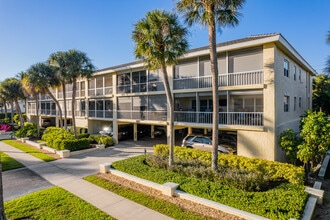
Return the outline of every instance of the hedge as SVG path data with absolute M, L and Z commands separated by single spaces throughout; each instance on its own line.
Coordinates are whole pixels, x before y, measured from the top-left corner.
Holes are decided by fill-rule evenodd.
M 302 185 L 287 183 L 283 183 L 265 192 L 248 192 L 224 185 L 220 184 L 216 182 L 203 180 L 199 178 L 191 178 L 168 170 L 156 168 L 151 166 L 146 163 L 146 158 L 151 155 L 141 155 L 139 156 L 130 158 L 112 163 L 112 166 L 116 169 L 148 180 L 162 184 L 169 182 L 174 182 L 180 184 L 180 189 L 188 193 L 239 209 L 272 219 L 280 219 L 301 218 L 308 195 L 304 190 L 306 188 Z M 191 154 L 190 149 L 186 149 L 190 155 Z
M 304 185 L 304 176 L 305 176 L 303 167 L 298 167 L 291 164 L 277 162 L 254 158 L 248 158 L 246 157 L 228 154 L 218 154 L 218 161 L 219 167 L 235 167 L 239 169 L 245 169 L 256 172 L 259 172 L 265 175 L 270 176 L 272 180 L 283 179 L 291 183 L 295 184 Z M 211 152 L 181 147 L 174 147 L 174 154 L 176 158 L 188 160 L 198 160 L 207 164 L 211 164 Z M 155 145 L 154 153 L 161 156 L 166 157 L 169 155 L 169 149 L 168 145 L 164 144 Z

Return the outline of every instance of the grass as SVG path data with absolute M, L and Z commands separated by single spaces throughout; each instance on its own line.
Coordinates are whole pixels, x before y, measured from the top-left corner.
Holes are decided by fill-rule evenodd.
M 0 152 L 1 158 L 2 167 L 2 171 L 4 171 L 20 168 L 25 166 L 23 165 L 14 159 L 10 157 L 4 153 Z
M 99 177 L 95 175 L 91 175 L 93 176 L 88 176 L 84 178 L 86 180 L 92 183 L 110 191 L 116 194 L 126 198 L 147 207 L 158 212 L 173 218 L 178 219 L 200 220 L 209 219 L 205 216 L 203 216 L 193 212 L 187 211 L 182 210 L 179 206 L 158 198 L 141 193 L 115 183 L 110 182 Z
M 35 157 L 40 159 L 46 162 L 48 162 L 56 160 L 55 158 L 50 156 L 35 149 L 25 144 L 17 142 L 18 141 L 12 140 L 3 140 L 3 142 L 16 148 L 30 154 Z
M 84 201 L 65 190 L 59 187 L 54 187 L 46 189 L 40 191 L 29 194 L 22 197 L 5 202 L 5 213 L 8 220 L 15 219 L 41 219 L 64 220 L 62 219 L 71 220 L 82 219 L 86 220 L 103 219 L 115 219 L 107 214 Z

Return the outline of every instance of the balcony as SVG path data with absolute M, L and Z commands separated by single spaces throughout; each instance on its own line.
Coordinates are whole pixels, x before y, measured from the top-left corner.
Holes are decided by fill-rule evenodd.
M 120 93 L 136 93 L 147 92 L 160 91 L 164 91 L 163 81 L 150 81 L 146 83 L 141 83 L 122 85 L 118 85 L 117 88 L 117 92 Z
M 219 112 L 219 124 L 222 125 L 232 125 L 253 126 L 263 126 L 263 113 L 261 112 Z M 212 117 L 213 113 L 211 112 L 206 112 L 184 111 L 175 111 L 174 113 L 174 117 L 176 122 L 192 123 L 211 124 L 212 124 Z
M 225 86 L 234 86 L 255 85 L 262 84 L 263 82 L 263 70 L 259 70 L 255 71 L 241 72 L 225 74 L 220 74 L 218 77 L 219 85 L 220 87 Z M 174 79 L 174 90 L 187 89 L 207 88 L 211 88 L 212 86 L 212 77 L 210 76 L 201 76 L 203 77 L 182 78 L 178 79 Z
M 117 116 L 118 119 L 122 119 L 141 120 L 145 120 L 162 121 L 166 121 L 167 117 L 167 112 L 165 111 L 151 111 L 127 110 L 119 110 Z
M 113 116 L 113 111 L 105 110 L 107 111 L 101 110 L 89 110 L 88 113 L 88 117 L 95 118 L 109 118 L 107 119 L 111 118 L 112 120 Z

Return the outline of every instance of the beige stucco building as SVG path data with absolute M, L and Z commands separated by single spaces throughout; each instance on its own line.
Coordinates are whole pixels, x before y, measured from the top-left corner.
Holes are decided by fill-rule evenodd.
M 270 160 L 283 160 L 284 156 L 278 144 L 278 135 L 288 127 L 298 131 L 300 117 L 304 112 L 312 107 L 312 77 L 316 72 L 281 34 L 267 34 L 257 35 L 223 43 L 217 44 L 219 75 L 219 127 L 220 133 L 229 132 L 237 137 L 237 154 L 252 157 L 262 158 Z M 76 126 L 88 128 L 90 133 L 97 133 L 106 126 L 112 127 L 115 140 L 122 125 L 131 125 L 134 130 L 133 140 L 139 139 L 138 126 L 142 125 L 149 128 L 150 135 L 153 139 L 155 127 L 166 126 L 167 116 L 167 108 L 165 92 L 160 71 L 150 71 L 145 69 L 142 62 L 133 62 L 96 71 L 90 80 L 80 80 L 77 93 L 76 118 Z M 175 101 L 175 132 L 177 140 L 187 133 L 202 133 L 207 134 L 212 129 L 212 89 L 210 64 L 208 47 L 192 49 L 174 66 L 168 66 L 168 71 L 172 93 Z M 54 124 L 58 124 L 58 115 L 54 102 L 46 96 L 42 96 L 41 103 L 42 117 L 51 119 Z M 32 121 L 35 117 L 35 104 L 33 100 L 29 100 L 27 106 L 27 114 Z M 72 86 L 67 84 L 68 110 L 71 103 Z M 63 105 L 63 92 L 59 89 L 53 92 Z

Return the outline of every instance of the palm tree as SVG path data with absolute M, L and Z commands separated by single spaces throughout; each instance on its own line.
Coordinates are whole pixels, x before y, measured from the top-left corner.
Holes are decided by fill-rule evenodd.
M 48 60 L 48 63 L 52 65 L 55 69 L 56 78 L 58 78 L 62 87 L 63 96 L 63 100 L 64 118 L 64 127 L 66 130 L 67 126 L 67 110 L 66 103 L 67 105 L 66 98 L 66 92 L 67 74 L 65 68 L 65 61 L 64 63 L 65 52 L 62 52 L 61 51 L 51 54 Z M 62 124 L 62 116 L 60 119 L 60 120 Z
M 37 84 L 38 82 L 39 81 L 31 80 L 31 73 L 27 72 L 22 72 L 18 75 L 21 79 L 23 91 L 26 97 L 32 96 L 35 100 L 36 104 L 37 126 L 37 132 L 39 138 L 40 136 L 40 123 L 39 104 L 39 94 L 40 90 Z
M 2 83 L 2 93 L 12 104 L 15 103 L 16 109 L 17 113 L 18 112 L 20 120 L 20 127 L 23 127 L 24 125 L 24 120 L 23 115 L 21 111 L 20 106 L 18 101 L 21 99 L 25 99 L 25 97 L 22 88 L 22 84 L 20 80 L 16 78 L 7 78 L 9 79 L 5 79 Z
M 325 70 L 329 75 L 330 73 L 330 57 L 328 57 L 328 59 L 326 63 L 326 67 Z M 327 37 L 326 41 L 327 39 L 327 43 L 329 43 L 330 45 L 330 32 L 329 30 Z
M 30 82 L 34 82 L 38 88 L 39 92 L 42 94 L 48 94 L 56 104 L 59 113 L 60 121 L 60 127 L 63 127 L 62 119 L 62 115 L 63 115 L 61 106 L 59 102 L 50 90 L 50 88 L 56 88 L 60 86 L 60 81 L 57 77 L 55 73 L 55 69 L 51 66 L 45 63 L 38 63 L 36 64 L 31 66 L 28 71 L 29 75 L 29 80 Z
M 180 0 L 176 5 L 179 12 L 183 14 L 185 20 L 190 27 L 193 23 L 197 23 L 208 27 L 208 38 L 209 42 L 210 56 L 212 79 L 213 114 L 212 139 L 212 146 L 213 150 L 212 155 L 212 169 L 217 171 L 218 167 L 218 132 L 219 116 L 218 112 L 219 108 L 218 79 L 218 70 L 216 46 L 216 26 L 222 27 L 229 26 L 236 26 L 239 22 L 238 18 L 240 14 L 238 11 L 244 4 L 245 0 Z
M 173 165 L 174 133 L 174 107 L 173 98 L 171 94 L 167 71 L 167 65 L 171 65 L 176 64 L 178 58 L 185 53 L 188 47 L 188 43 L 186 39 L 187 35 L 187 29 L 183 27 L 179 24 L 177 16 L 174 14 L 159 10 L 155 10 L 147 13 L 145 18 L 142 19 L 135 24 L 135 28 L 132 35 L 132 38 L 135 43 L 135 57 L 138 59 L 142 59 L 146 64 L 147 69 L 153 70 L 160 69 L 162 70 L 163 77 L 168 107 L 169 107 L 169 122 L 168 124 L 170 152 L 169 159 L 169 165 Z
M 1 82 L 0 84 L 0 102 L 2 105 L 4 109 L 5 118 L 9 117 L 8 116 L 7 111 L 7 101 L 4 95 L 1 91 L 2 91 L 1 88 Z
M 76 96 L 77 82 L 77 78 L 90 78 L 92 75 L 95 68 L 91 61 L 84 52 L 83 52 L 76 50 L 70 50 L 66 52 L 63 52 L 63 54 L 62 59 L 63 57 L 62 64 L 64 69 L 65 75 L 65 81 L 69 83 L 72 83 L 72 102 L 71 106 L 72 116 L 72 120 L 73 130 L 75 137 L 77 136 L 75 118 L 75 110 L 76 102 L 75 98 Z

